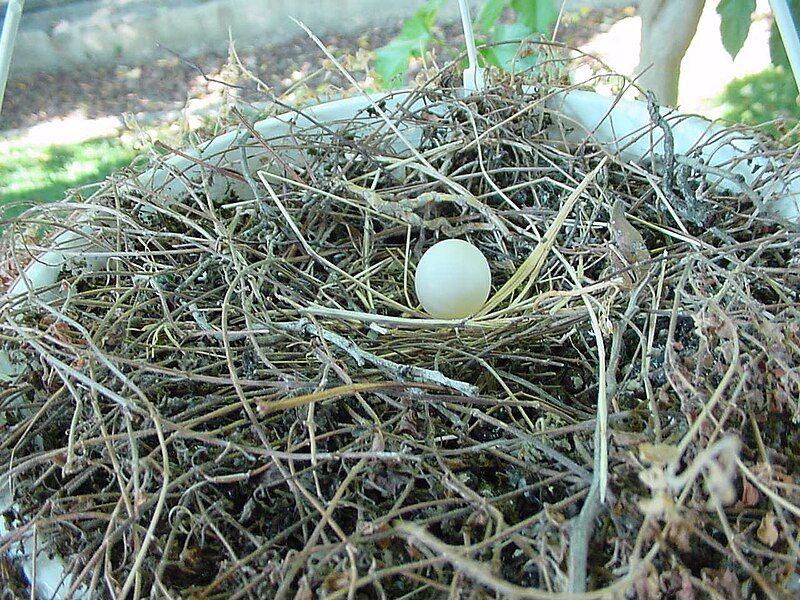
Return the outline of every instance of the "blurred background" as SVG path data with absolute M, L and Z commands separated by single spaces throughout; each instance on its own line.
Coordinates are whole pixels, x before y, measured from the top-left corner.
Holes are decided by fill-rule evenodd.
M 129 166 L 139 152 L 153 151 L 155 139 L 174 145 L 213 134 L 221 116 L 233 105 L 269 110 L 271 97 L 299 104 L 334 91 L 343 83 L 319 49 L 290 17 L 301 20 L 312 29 L 365 87 L 381 85 L 375 70 L 375 50 L 388 44 L 426 3 L 422 0 L 391 2 L 378 0 L 27 0 L 16 44 L 11 73 L 0 117 L 0 207 L 4 219 L 18 213 L 31 204 L 62 199 L 69 190 L 95 183 L 116 170 Z M 767 0 L 743 0 L 755 7 L 737 33 L 746 39 L 734 59 L 722 43 L 718 0 L 707 0 L 695 35 L 681 65 L 678 108 L 710 117 L 754 124 L 769 123 L 764 130 L 778 136 L 787 128 L 775 118 L 798 118 L 797 90 L 786 68 L 774 67 L 769 44 L 772 17 Z M 598 57 L 614 70 L 628 76 L 637 75 L 642 24 L 638 2 L 631 0 L 566 0 L 554 39 Z M 438 43 L 430 46 L 432 54 L 407 57 L 407 80 L 430 60 L 447 58 L 446 47 L 458 48 L 461 39 L 456 0 L 442 4 L 432 30 Z M 516 13 L 507 9 L 497 21 L 513 23 Z M 475 0 L 473 16 L 480 15 L 484 2 Z M 7 0 L 0 0 L 0 13 L 4 13 Z M 228 41 L 235 40 L 235 55 Z M 552 38 L 554 25 L 546 25 Z

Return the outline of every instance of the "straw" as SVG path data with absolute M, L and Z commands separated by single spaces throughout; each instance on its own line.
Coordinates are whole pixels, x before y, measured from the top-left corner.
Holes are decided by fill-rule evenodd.
M 91 197 L 37 207 L 7 227 L 2 265 L 9 272 L 57 250 L 60 232 L 75 231 L 93 252 L 70 257 L 45 289 L 0 298 L 0 333 L 5 354 L 22 368 L 0 388 L 0 471 L 15 495 L 0 553 L 31 540 L 63 561 L 85 597 L 162 595 L 203 598 L 483 597 L 487 594 L 559 599 L 629 597 L 646 588 L 652 598 L 686 591 L 729 598 L 731 582 L 769 598 L 788 587 L 800 553 L 791 519 L 799 512 L 793 456 L 800 455 L 800 442 L 790 422 L 800 416 L 800 328 L 797 233 L 770 219 L 759 203 L 760 186 L 729 194 L 707 183 L 704 163 L 625 162 L 587 138 L 569 142 L 553 134 L 575 123 L 540 100 L 567 89 L 558 69 L 540 74 L 528 95 L 518 78 L 499 80 L 468 100 L 453 82 L 463 71 L 453 63 L 416 89 L 366 102 L 355 117 L 312 125 L 305 110 L 279 136 L 262 135 L 236 111 L 219 153 L 180 152 L 197 158 L 188 172 L 152 153 L 167 175 L 160 187 L 149 187 L 134 168 L 115 174 Z M 427 247 L 452 236 L 468 240 L 481 250 L 491 265 L 495 294 L 481 315 L 461 321 L 426 319 L 413 294 L 414 269 Z M 767 155 L 780 164 L 794 153 L 760 139 L 741 163 Z M 700 225 L 683 217 L 678 203 L 692 200 Z M 671 123 L 658 122 L 640 132 L 648 139 Z M 741 165 L 715 166 L 730 178 Z

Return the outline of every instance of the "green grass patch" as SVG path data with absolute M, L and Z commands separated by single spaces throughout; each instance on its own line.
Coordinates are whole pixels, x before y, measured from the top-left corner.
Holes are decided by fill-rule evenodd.
M 723 117 L 736 122 L 759 126 L 777 138 L 782 138 L 788 129 L 800 120 L 800 106 L 797 101 L 798 91 L 790 71 L 782 68 L 770 67 L 761 72 L 732 81 L 726 87 L 718 102 L 725 110 Z M 789 143 L 797 142 L 797 139 L 787 139 Z
M 100 138 L 77 144 L 42 147 L 18 145 L 9 145 L 0 151 L 0 218 L 7 219 L 14 217 L 32 205 L 60 200 L 65 197 L 69 189 L 101 181 L 112 172 L 130 164 L 136 152 L 116 138 Z

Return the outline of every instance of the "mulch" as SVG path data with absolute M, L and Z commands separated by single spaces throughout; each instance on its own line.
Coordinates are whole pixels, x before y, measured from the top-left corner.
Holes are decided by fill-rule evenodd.
M 212 79 L 219 74 L 227 59 L 226 50 L 189 59 L 176 56 L 165 46 L 160 57 L 148 64 L 137 66 L 121 64 L 117 66 L 34 74 L 16 78 L 9 82 L 0 123 L 0 132 L 30 127 L 44 122 L 76 115 L 90 119 L 125 113 L 141 114 L 181 109 L 189 99 L 203 98 L 213 93 L 215 84 L 208 81 L 204 75 Z M 241 49 L 238 53 L 243 63 L 279 95 L 299 79 L 314 71 L 321 63 L 324 57 L 315 43 L 302 34 L 291 41 L 258 48 Z M 581 45 L 609 27 L 629 10 L 604 9 L 566 17 L 557 39 L 571 46 Z M 324 44 L 341 54 L 354 54 L 361 48 L 377 48 L 387 43 L 399 30 L 400 24 L 388 27 L 368 29 L 357 35 L 323 37 Z M 456 47 L 461 45 L 460 25 L 454 24 L 441 28 L 441 36 Z M 251 85 L 240 93 L 243 100 L 258 100 L 260 93 Z M 334 75 L 330 83 L 339 84 Z

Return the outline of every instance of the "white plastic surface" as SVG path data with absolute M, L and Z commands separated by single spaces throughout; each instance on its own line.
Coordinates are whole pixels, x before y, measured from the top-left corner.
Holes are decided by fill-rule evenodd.
M 479 67 L 468 67 L 463 74 L 463 86 L 466 91 L 472 92 L 484 89 L 486 85 L 484 69 Z
M 787 165 L 762 157 L 749 157 L 757 145 L 755 140 L 743 136 L 740 132 L 728 129 L 697 116 L 688 116 L 663 108 L 661 112 L 670 125 L 674 138 L 674 154 L 690 156 L 697 154 L 707 166 L 720 168 L 740 176 L 746 185 L 751 186 L 764 176 L 766 182 L 760 189 L 762 203 L 778 216 L 796 224 L 800 223 L 800 180 L 794 172 L 785 174 Z M 574 90 L 554 95 L 547 103 L 548 107 L 561 113 L 575 125 L 565 136 L 568 141 L 578 143 L 592 137 L 625 162 L 647 160 L 651 153 L 663 158 L 664 144 L 662 131 L 652 128 L 648 107 L 644 102 L 613 98 L 582 90 Z M 711 173 L 706 176 L 708 181 L 730 191 L 738 191 L 738 185 Z M 553 130 L 553 138 L 559 138 L 563 133 Z

